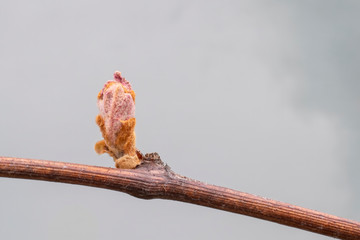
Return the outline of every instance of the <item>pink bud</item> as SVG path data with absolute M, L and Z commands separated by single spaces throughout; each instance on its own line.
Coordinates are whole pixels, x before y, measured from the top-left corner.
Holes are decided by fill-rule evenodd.
M 135 138 L 135 134 L 134 130 L 135 126 L 135 94 L 129 82 L 124 78 L 122 78 L 120 72 L 115 72 L 114 76 L 114 80 L 108 81 L 98 95 L 98 105 L 100 113 L 97 117 L 97 123 L 101 129 L 104 140 L 99 142 L 95 146 L 95 148 L 98 153 L 102 153 L 107 152 L 113 157 L 116 163 L 117 167 L 125 168 L 135 168 L 140 162 L 136 155 Z M 124 156 L 128 161 L 130 157 L 134 163 L 132 164 L 124 163 Z M 119 163 L 123 161 L 123 165 Z

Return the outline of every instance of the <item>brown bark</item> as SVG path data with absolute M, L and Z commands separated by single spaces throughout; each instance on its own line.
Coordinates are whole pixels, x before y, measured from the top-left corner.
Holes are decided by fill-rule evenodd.
M 124 192 L 136 197 L 144 199 L 152 199 L 156 198 L 167 199 L 191 203 L 258 218 L 340 239 L 360 239 L 360 223 L 319 212 L 292 205 L 256 196 L 227 188 L 207 184 L 181 176 L 175 173 L 161 161 L 157 154 L 146 154 L 143 158 L 143 164 L 137 168 L 131 170 L 100 167 L 69 163 L 39 160 L 7 157 L 0 157 L 0 177 L 20 178 L 68 183 L 109 189 Z

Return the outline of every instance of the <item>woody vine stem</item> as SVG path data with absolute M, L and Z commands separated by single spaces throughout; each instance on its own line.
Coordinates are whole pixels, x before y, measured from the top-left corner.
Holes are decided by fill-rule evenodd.
M 360 239 L 360 223 L 319 212 L 280 202 L 225 188 L 207 184 L 182 176 L 170 170 L 168 166 L 163 163 L 158 154 L 143 154 L 135 148 L 135 94 L 130 83 L 121 76 L 120 72 L 115 72 L 113 80 L 108 81 L 98 95 L 99 114 L 96 118 L 96 122 L 100 129 L 104 139 L 97 142 L 94 149 L 98 154 L 106 153 L 113 157 L 116 168 L 108 168 L 61 162 L 48 161 L 20 158 L 0 157 L 0 177 L 20 178 L 76 184 L 121 191 L 139 198 L 148 199 L 159 198 L 186 202 L 250 216 L 301 229 L 341 239 Z
M 340 239 L 360 239 L 360 223 L 300 207 L 256 196 L 227 188 L 207 184 L 175 174 L 168 166 L 163 164 L 158 154 L 146 154 L 145 156 L 139 155 L 143 163 L 135 169 L 119 169 L 60 162 L 8 157 L 0 157 L 0 177 L 18 178 L 51 181 L 89 186 L 120 191 L 142 199 L 168 199 L 200 205 L 221 210 L 245 215 L 289 226 Z

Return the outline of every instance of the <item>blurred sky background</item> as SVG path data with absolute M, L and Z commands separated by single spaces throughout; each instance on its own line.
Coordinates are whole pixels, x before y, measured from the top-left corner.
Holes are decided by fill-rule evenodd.
M 56 1 L 36 0 L 32 1 L 2 0 L 0 4 L 0 155 L 41 159 L 113 167 L 113 159 L 106 155 L 98 156 L 92 147 L 102 137 L 94 119 L 97 114 L 96 97 L 106 80 L 112 79 L 113 72 L 119 70 L 132 84 L 137 94 L 137 146 L 144 152 L 158 152 L 164 161 L 180 174 L 203 181 L 360 221 L 360 163 L 360 78 L 360 2 L 328 0 L 198 1 Z M 319 235 L 244 216 L 203 207 L 165 200 L 141 200 L 119 192 L 74 185 L 16 179 L 0 178 L 0 236 L 5 239 L 248 239 L 329 239 Z

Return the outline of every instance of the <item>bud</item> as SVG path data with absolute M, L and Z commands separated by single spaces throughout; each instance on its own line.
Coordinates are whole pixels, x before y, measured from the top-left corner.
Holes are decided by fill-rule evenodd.
M 96 118 L 96 122 L 100 128 L 104 139 L 96 143 L 95 150 L 98 154 L 107 153 L 114 158 L 117 168 L 124 168 L 131 169 L 136 167 L 141 163 L 136 153 L 135 138 L 135 126 L 136 122 L 135 115 L 135 94 L 130 84 L 126 79 L 122 77 L 120 72 L 114 72 L 114 80 L 107 81 L 102 90 L 99 92 L 97 104 L 99 109 L 100 114 Z

